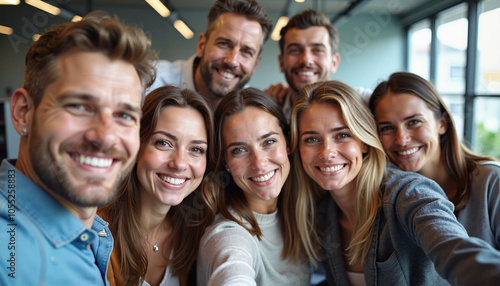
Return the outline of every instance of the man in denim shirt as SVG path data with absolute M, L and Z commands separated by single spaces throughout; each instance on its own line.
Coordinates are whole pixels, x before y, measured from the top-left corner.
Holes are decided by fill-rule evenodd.
M 0 170 L 0 285 L 107 285 L 106 271 L 113 244 L 113 240 L 105 222 L 95 214 L 98 207 L 106 204 L 112 200 L 122 179 L 133 167 L 139 147 L 139 127 L 143 94 L 154 78 L 154 70 L 150 62 L 151 52 L 149 39 L 142 30 L 122 24 L 119 20 L 103 13 L 96 12 L 89 15 L 79 22 L 62 24 L 48 31 L 32 44 L 27 54 L 23 88 L 17 89 L 10 100 L 11 115 L 14 127 L 21 136 L 18 159 L 2 161 Z

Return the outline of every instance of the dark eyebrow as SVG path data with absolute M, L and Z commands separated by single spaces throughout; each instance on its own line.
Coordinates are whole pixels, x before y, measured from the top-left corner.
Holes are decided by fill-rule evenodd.
M 278 135 L 278 133 L 273 131 L 272 131 L 258 137 L 257 140 L 258 141 L 260 141 L 274 135 Z M 243 142 L 231 142 L 233 143 L 228 144 L 226 148 L 227 150 L 230 147 L 235 146 L 239 146 L 247 144 Z
M 175 141 L 178 141 L 178 137 L 177 137 L 174 135 L 168 132 L 161 130 L 157 131 L 156 130 L 153 134 L 153 135 L 158 134 L 160 134 L 171 139 Z
M 90 102 L 97 104 L 98 103 L 100 98 L 96 96 L 90 94 L 82 93 L 66 92 L 61 95 L 58 99 L 60 101 L 64 101 L 72 99 L 78 99 L 83 101 Z M 131 105 L 131 104 L 124 102 L 120 102 L 119 104 L 118 102 L 118 107 L 125 110 L 135 113 L 137 113 L 140 117 L 142 114 L 142 110 L 140 107 Z
M 416 113 L 416 114 L 411 115 L 403 118 L 404 121 L 411 119 L 415 117 L 423 116 L 424 115 L 420 113 Z M 385 125 L 390 124 L 393 122 L 387 121 L 380 121 L 382 122 L 377 122 L 378 125 Z
M 220 40 L 227 42 L 234 43 L 234 41 L 228 38 L 223 37 L 219 37 L 215 39 L 217 40 L 215 41 Z M 243 46 L 243 47 L 252 51 L 255 53 L 256 53 L 256 49 L 250 46 L 246 45 Z
M 164 135 L 164 136 L 169 138 L 175 141 L 178 141 L 178 137 L 169 132 L 161 130 L 154 132 L 153 135 L 158 134 Z M 203 140 L 194 140 L 189 143 L 194 144 L 204 144 L 208 145 L 207 141 Z

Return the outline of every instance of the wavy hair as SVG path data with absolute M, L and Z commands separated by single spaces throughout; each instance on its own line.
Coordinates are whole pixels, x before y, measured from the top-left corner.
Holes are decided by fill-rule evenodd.
M 119 254 L 121 261 L 121 276 L 125 285 L 138 285 L 139 281 L 146 273 L 148 263 L 146 253 L 141 244 L 140 228 L 141 224 L 140 219 L 141 208 L 140 195 L 140 184 L 137 174 L 137 163 L 132 172 L 125 180 L 119 189 L 118 196 L 108 205 L 99 210 L 99 214 L 111 222 L 109 227 L 115 239 L 115 247 Z M 180 275 L 188 273 L 197 256 L 199 243 L 205 228 L 213 219 L 201 195 L 198 187 L 177 206 L 172 206 L 166 217 L 173 224 L 172 235 L 173 233 L 172 244 L 173 255 L 164 252 L 163 255 L 172 269 L 174 275 Z M 172 106 L 185 108 L 189 107 L 194 109 L 202 115 L 207 133 L 208 144 L 207 155 L 207 170 L 212 168 L 215 159 L 214 144 L 213 116 L 208 105 L 200 95 L 193 91 L 170 86 L 165 86 L 154 90 L 146 97 L 141 120 L 140 140 L 141 146 L 138 156 L 141 156 L 143 148 L 147 145 L 156 127 L 162 109 Z M 207 179 L 206 175 L 203 180 Z
M 405 93 L 415 95 L 424 101 L 429 109 L 434 113 L 436 121 L 444 117 L 447 123 L 447 129 L 445 133 L 440 136 L 440 147 L 442 155 L 441 159 L 444 163 L 447 175 L 457 180 L 457 192 L 452 201 L 455 206 L 455 213 L 457 216 L 459 212 L 466 207 L 470 200 L 472 190 L 470 186 L 473 172 L 478 165 L 483 161 L 498 161 L 494 158 L 480 155 L 474 153 L 470 150 L 460 141 L 451 113 L 440 95 L 431 83 L 419 76 L 415 74 L 407 72 L 398 72 L 392 74 L 387 81 L 381 82 L 376 88 L 370 98 L 369 105 L 371 111 L 375 116 L 375 108 L 382 98 L 389 93 L 400 94 Z
M 333 104 L 339 106 L 342 112 L 342 116 L 351 132 L 364 143 L 368 146 L 368 152 L 363 155 L 363 163 L 356 179 L 356 223 L 352 240 L 347 249 L 348 261 L 352 264 L 359 260 L 363 261 L 370 247 L 371 239 L 374 230 L 376 214 L 381 206 L 381 186 L 385 173 L 386 163 L 385 154 L 378 138 L 377 129 L 374 119 L 362 97 L 351 87 L 338 81 L 327 81 L 309 84 L 301 91 L 299 99 L 293 109 L 291 117 L 291 131 L 292 151 L 294 155 L 294 167 L 299 179 L 299 188 L 306 190 L 306 201 L 312 208 L 307 214 L 314 217 L 315 211 L 314 200 L 327 194 L 319 185 L 306 174 L 303 168 L 298 147 L 300 143 L 299 123 L 303 112 L 311 107 L 313 103 L 324 104 Z M 321 245 L 321 235 L 315 228 L 311 233 L 311 240 L 314 245 Z M 315 221 L 313 217 L 308 220 Z
M 153 83 L 156 74 L 153 64 L 157 54 L 151 50 L 151 40 L 142 29 L 122 24 L 116 16 L 112 17 L 101 10 L 87 14 L 81 21 L 65 23 L 54 27 L 43 34 L 37 41 L 32 43 L 26 55 L 25 62 L 26 66 L 25 70 L 23 87 L 28 91 L 34 102 L 35 108 L 39 105 L 46 87 L 57 79 L 59 75 L 55 70 L 55 64 L 59 55 L 73 48 L 91 52 L 100 52 L 106 55 L 111 59 L 120 59 L 134 65 L 142 85 L 142 96 L 144 97 L 145 89 Z

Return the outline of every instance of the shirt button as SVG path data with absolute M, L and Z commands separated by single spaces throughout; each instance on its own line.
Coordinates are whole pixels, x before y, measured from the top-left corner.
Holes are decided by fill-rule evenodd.
M 81 241 L 87 241 L 89 239 L 89 235 L 87 233 L 83 233 L 80 237 Z

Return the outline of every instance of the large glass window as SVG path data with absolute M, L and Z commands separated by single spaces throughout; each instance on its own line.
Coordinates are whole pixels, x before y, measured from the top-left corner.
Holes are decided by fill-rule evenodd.
M 465 91 L 465 74 L 468 24 L 467 17 L 467 5 L 464 3 L 446 10 L 438 14 L 437 21 L 437 49 L 436 58 L 437 62 L 436 69 L 436 80 L 435 85 L 439 92 L 444 95 L 463 95 Z
M 412 26 L 409 30 L 409 37 L 408 70 L 413 73 L 417 74 L 426 79 L 430 80 L 430 63 L 431 37 L 430 20 L 424 20 L 419 22 Z
M 475 107 L 474 130 L 475 134 L 474 150 L 479 153 L 496 157 L 496 158 L 500 158 L 500 112 L 499 114 L 500 106 L 500 98 L 487 98 L 483 97 L 477 99 L 475 103 Z
M 500 21 L 500 0 L 488 0 L 481 3 L 481 13 L 479 17 L 478 30 L 477 76 L 476 81 L 476 93 L 481 94 L 500 94 L 500 35 L 499 31 Z

